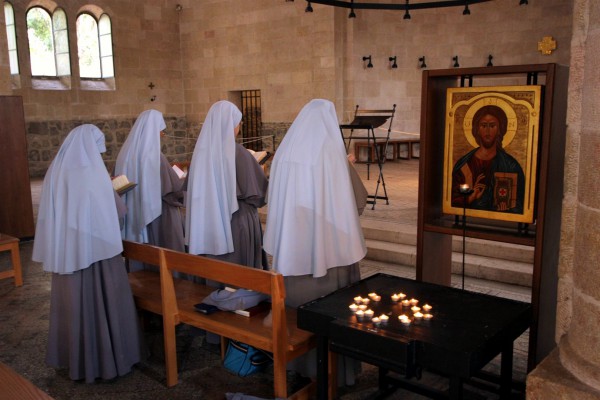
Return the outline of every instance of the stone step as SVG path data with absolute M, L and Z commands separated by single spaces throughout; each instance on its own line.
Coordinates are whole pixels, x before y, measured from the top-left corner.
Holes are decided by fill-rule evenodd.
M 531 283 L 533 268 L 533 264 L 498 258 L 488 257 L 470 254 L 465 254 L 465 276 L 481 279 L 523 286 L 527 287 L 531 287 Z M 416 247 L 411 245 L 387 242 L 376 240 L 366 239 L 367 248 L 366 261 L 373 261 L 399 265 L 416 268 Z M 462 274 L 462 252 L 453 252 L 452 257 L 452 273 L 457 274 Z
M 529 287 L 510 284 L 476 278 L 465 275 L 465 289 L 497 296 L 511 298 L 515 300 L 527 302 L 531 302 L 531 288 Z M 382 273 L 412 279 L 416 279 L 416 270 L 414 266 L 409 266 L 364 259 L 359 262 L 361 273 L 361 278 L 365 278 L 378 273 Z M 462 288 L 462 277 L 459 270 L 458 273 L 453 273 L 451 277 L 451 286 L 458 288 Z
M 471 238 L 466 238 L 465 269 L 465 276 L 527 287 L 531 287 L 533 264 L 533 247 L 498 242 L 494 242 Z M 363 263 L 386 263 L 389 268 L 416 268 L 416 246 L 417 230 L 416 226 L 381 220 L 361 218 L 361 224 L 367 247 L 367 254 Z M 462 271 L 462 236 L 454 236 L 452 244 L 453 251 L 452 258 L 452 273 L 461 275 Z M 259 212 L 263 224 L 266 219 L 266 212 Z
M 466 238 L 466 254 L 469 254 L 493 258 L 497 258 L 524 263 L 533 263 L 534 251 L 533 247 L 500 242 L 494 242 L 472 238 Z M 417 230 L 416 226 L 391 222 L 380 220 L 373 220 L 361 219 L 361 225 L 363 229 L 363 233 L 366 240 L 374 240 L 412 246 L 416 246 L 417 236 Z M 454 236 L 452 244 L 453 251 L 458 252 L 462 252 L 462 236 Z

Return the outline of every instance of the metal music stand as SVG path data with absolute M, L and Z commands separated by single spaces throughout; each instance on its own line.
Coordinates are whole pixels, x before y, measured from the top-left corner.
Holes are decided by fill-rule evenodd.
M 367 179 L 370 179 L 370 165 L 374 160 L 377 164 L 379 172 L 375 192 L 373 195 L 368 195 L 368 204 L 372 204 L 374 210 L 377 199 L 384 199 L 389 204 L 383 173 L 383 165 L 385 161 L 392 123 L 395 112 L 396 104 L 394 104 L 392 109 L 382 110 L 359 110 L 359 105 L 356 105 L 354 117 L 352 123 L 340 125 L 340 131 L 346 147 L 346 152 L 348 152 L 352 140 L 359 139 L 366 139 L 368 154 L 366 163 L 367 165 Z M 379 142 L 375 135 L 374 129 L 380 127 L 389 120 L 387 135 L 379 138 Z M 383 188 L 384 195 L 379 197 L 378 192 L 380 183 Z M 355 135 L 355 130 L 365 130 L 367 134 Z M 348 137 L 344 135 L 344 130 L 350 130 Z M 375 160 L 372 159 L 372 153 L 375 153 Z M 373 146 L 374 151 L 371 151 L 371 142 Z

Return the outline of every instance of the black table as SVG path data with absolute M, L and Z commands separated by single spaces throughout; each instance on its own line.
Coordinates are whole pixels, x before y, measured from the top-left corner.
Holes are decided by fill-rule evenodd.
M 380 390 L 393 385 L 402 386 L 433 397 L 461 398 L 463 382 L 473 377 L 498 354 L 502 354 L 501 359 L 500 392 L 502 398 L 510 397 L 512 382 L 513 342 L 529 327 L 532 313 L 531 304 L 383 274 L 376 274 L 357 283 L 300 306 L 297 315 L 298 327 L 316 334 L 318 338 L 317 353 L 317 394 L 319 399 L 326 399 L 328 387 L 327 354 L 329 350 L 378 366 L 380 370 Z M 383 314 L 389 315 L 388 325 L 376 327 L 371 321 L 364 320 L 360 323 L 349 307 L 355 296 L 367 297 L 370 292 L 382 296 L 381 301 L 368 304 L 376 316 Z M 399 292 L 407 294 L 407 298 L 419 299 L 419 307 L 426 303 L 432 306 L 433 319 L 414 321 L 407 326 L 398 321 L 399 314 L 413 315 L 410 309 L 392 301 L 391 295 Z M 449 378 L 449 390 L 448 394 L 431 391 L 409 382 L 410 378 L 419 377 L 422 370 L 432 371 Z M 402 374 L 403 379 L 386 377 L 387 370 Z

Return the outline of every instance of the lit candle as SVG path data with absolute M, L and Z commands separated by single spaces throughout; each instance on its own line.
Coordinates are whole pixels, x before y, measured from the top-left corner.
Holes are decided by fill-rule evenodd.
M 364 316 L 364 311 L 362 310 L 357 310 L 355 314 L 358 320 L 361 321 L 363 320 Z
M 406 298 L 406 294 L 405 294 L 401 292 L 402 293 L 398 293 L 399 298 L 402 300 Z
M 469 192 L 470 191 L 470 187 L 469 185 L 465 183 L 466 184 L 461 184 L 459 187 L 459 191 L 464 194 Z
M 358 308 L 359 310 L 364 312 L 367 308 L 367 305 L 365 304 L 362 304 L 358 305 Z
M 419 319 L 423 318 L 423 314 L 419 311 L 418 311 L 414 313 L 414 317 L 417 319 Z
M 382 324 L 386 324 L 388 322 L 389 318 L 387 315 L 383 314 L 379 316 L 379 320 L 380 320 Z
M 391 298 L 393 302 L 398 302 L 400 300 L 400 296 L 397 294 L 393 294 L 392 293 Z
M 429 320 L 432 319 L 433 315 L 429 313 L 427 313 L 423 315 L 423 317 L 425 320 Z
M 375 302 L 379 302 L 381 300 L 381 296 L 377 295 L 376 295 L 372 297 L 372 300 Z
M 365 305 L 370 303 L 370 299 L 368 298 L 362 298 L 362 304 L 366 304 Z
M 377 296 L 377 294 L 373 292 L 372 292 L 368 294 L 368 297 L 372 299 L 373 299 L 374 296 Z
M 411 321 L 410 320 L 406 315 L 403 314 L 398 317 L 398 318 L 402 324 L 410 324 Z
M 369 319 L 371 319 L 373 317 L 374 313 L 374 311 L 370 309 L 366 309 L 368 310 L 364 311 L 364 316 Z
M 349 307 L 352 312 L 356 312 L 358 310 L 358 306 L 357 305 L 353 303 L 353 305 L 352 303 Z
M 410 305 L 410 301 L 405 299 L 405 300 L 402 301 L 402 305 L 406 307 L 408 307 Z
M 411 306 L 411 311 L 414 313 L 416 313 L 420 311 L 421 309 L 421 308 L 417 306 L 413 306 L 412 308 Z
M 359 296 L 355 297 L 354 296 L 354 300 L 356 304 L 361 304 L 362 302 L 362 298 Z
M 414 306 L 418 304 L 419 301 L 417 299 L 413 298 L 411 299 L 410 300 L 410 304 Z
M 423 310 L 427 312 L 429 312 L 432 308 L 432 306 L 428 304 L 424 304 L 423 306 Z
M 377 327 L 378 326 L 381 324 L 381 321 L 379 317 L 373 317 L 371 321 L 372 321 L 373 325 Z

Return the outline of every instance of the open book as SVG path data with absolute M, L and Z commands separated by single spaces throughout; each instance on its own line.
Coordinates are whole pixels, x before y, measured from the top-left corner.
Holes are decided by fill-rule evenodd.
M 112 177 L 112 181 L 113 189 L 120 195 L 122 195 L 128 192 L 138 185 L 137 184 L 132 182 L 129 182 L 128 178 L 124 175 L 118 175 L 120 176 Z
M 264 164 L 271 156 L 271 153 L 270 153 L 266 151 L 256 151 L 249 149 L 247 149 L 255 158 L 260 165 Z
M 187 174 L 187 172 L 182 170 L 180 167 L 175 164 L 172 167 L 173 169 L 176 173 L 180 179 L 185 178 Z

